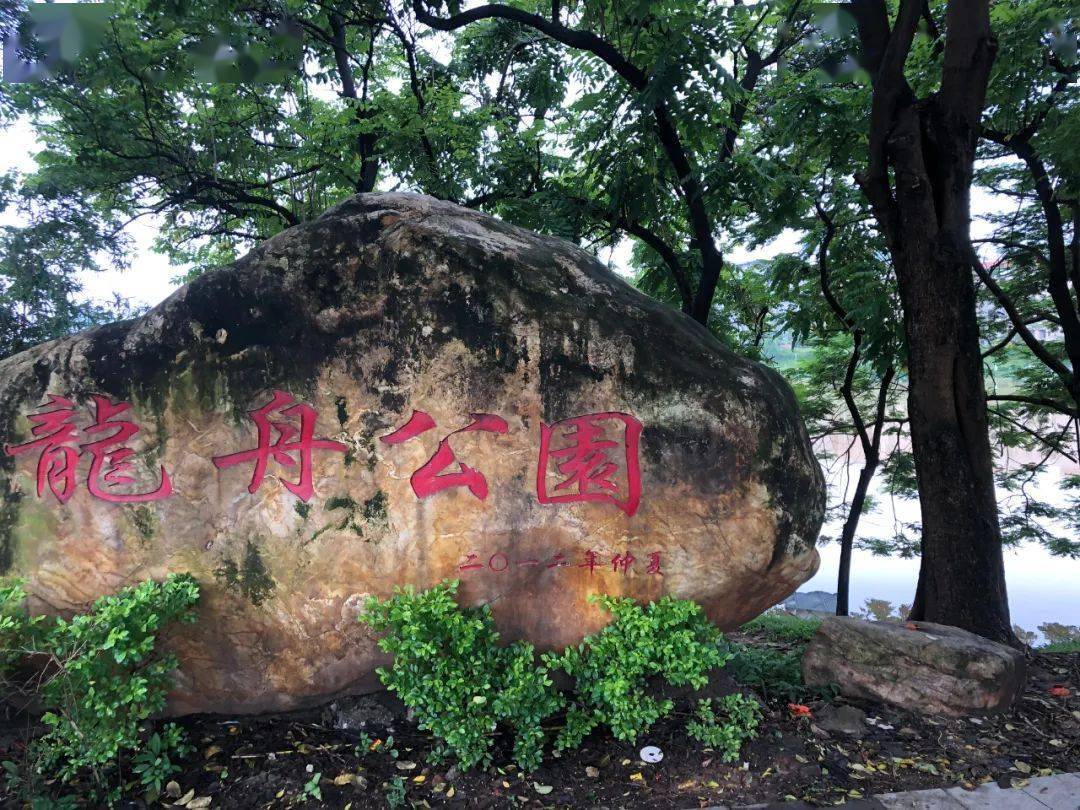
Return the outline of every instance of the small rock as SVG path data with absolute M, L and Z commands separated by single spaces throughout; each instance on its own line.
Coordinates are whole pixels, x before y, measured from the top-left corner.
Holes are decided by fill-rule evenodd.
M 331 703 L 328 709 L 329 721 L 333 728 L 341 730 L 362 730 L 371 725 L 385 727 L 389 725 L 394 718 L 392 711 L 373 697 L 367 696 L 341 698 Z
M 866 713 L 854 706 L 846 705 L 828 705 L 818 711 L 815 725 L 826 731 L 843 734 L 858 738 L 863 736 L 866 731 Z

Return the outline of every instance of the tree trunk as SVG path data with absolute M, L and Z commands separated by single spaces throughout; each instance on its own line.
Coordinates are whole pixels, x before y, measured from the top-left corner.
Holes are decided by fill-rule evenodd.
M 851 558 L 854 538 L 864 505 L 868 489 L 878 466 L 878 460 L 876 456 L 866 459 L 859 476 L 848 514 L 842 529 L 837 591 L 836 616 L 849 616 L 849 591 Z
M 922 556 L 919 581 L 911 618 L 956 626 L 1019 647 L 1009 619 L 993 474 L 971 260 L 969 196 L 980 120 L 996 44 L 990 29 L 988 0 L 948 0 L 940 88 L 925 98 L 917 98 L 903 71 L 924 9 L 924 0 L 902 0 L 894 23 L 883 0 L 854 0 L 851 6 L 874 78 L 867 169 L 858 179 L 888 243 L 899 283 L 908 353 L 908 411 L 922 519 Z
M 1008 643 L 1015 642 L 1009 616 L 995 494 L 973 285 L 969 265 L 958 246 L 942 243 L 942 235 L 927 244 L 929 255 L 916 259 L 901 273 L 909 367 L 908 411 L 922 517 L 922 556 L 918 589 L 910 618 L 958 626 L 988 638 Z M 906 239 L 918 239 L 917 234 L 907 233 Z

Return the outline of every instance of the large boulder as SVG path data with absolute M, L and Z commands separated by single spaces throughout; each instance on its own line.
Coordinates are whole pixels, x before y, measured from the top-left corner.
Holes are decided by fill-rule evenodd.
M 283 710 L 374 687 L 380 656 L 373 635 L 355 620 L 366 596 L 460 577 L 463 601 L 490 604 L 506 638 L 526 637 L 542 648 L 559 648 L 604 625 L 605 615 L 585 598 L 599 592 L 653 599 L 665 594 L 698 600 L 722 627 L 733 627 L 786 597 L 818 567 L 814 544 L 824 512 L 824 484 L 790 389 L 776 373 L 727 351 L 698 323 L 642 295 L 579 248 L 425 196 L 361 195 L 262 244 L 237 263 L 202 275 L 143 316 L 41 345 L 0 362 L 0 428 L 3 432 L 0 572 L 26 578 L 33 610 L 66 613 L 126 584 L 175 571 L 191 571 L 204 586 L 197 624 L 176 629 L 167 642 L 181 662 L 170 704 L 172 712 Z
M 1026 660 L 1022 652 L 955 627 L 923 622 L 877 622 L 848 617 L 831 617 L 824 620 L 805 651 L 802 664 L 805 683 L 809 686 L 837 685 L 843 695 L 886 702 L 914 712 L 931 715 L 961 716 L 989 714 L 1009 709 L 1022 688 L 1026 673 Z

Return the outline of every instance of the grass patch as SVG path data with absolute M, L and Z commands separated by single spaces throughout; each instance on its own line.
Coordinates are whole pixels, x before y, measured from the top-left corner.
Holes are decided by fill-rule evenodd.
M 1062 641 L 1051 643 L 1041 647 L 1037 648 L 1037 652 L 1064 653 L 1080 652 L 1080 640 L 1071 640 L 1069 641 Z
M 820 626 L 822 620 L 809 618 L 803 618 L 790 614 L 777 612 L 761 615 L 742 626 L 741 631 L 747 633 L 761 633 L 771 640 L 782 641 L 809 642 Z

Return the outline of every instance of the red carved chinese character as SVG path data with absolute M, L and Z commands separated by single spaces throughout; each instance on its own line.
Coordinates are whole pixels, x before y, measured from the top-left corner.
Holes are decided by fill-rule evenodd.
M 248 491 L 252 493 L 257 491 L 265 478 L 268 461 L 272 458 L 280 465 L 288 467 L 299 466 L 299 479 L 295 482 L 282 480 L 282 484 L 304 502 L 308 501 L 314 493 L 312 474 L 312 454 L 315 449 L 345 453 L 348 447 L 339 441 L 313 438 L 318 413 L 307 403 L 296 403 L 291 394 L 275 389 L 272 399 L 261 407 L 249 413 L 257 428 L 257 448 L 212 458 L 215 466 L 221 469 L 254 459 L 255 465 Z M 276 412 L 283 417 L 299 420 L 299 428 L 285 420 L 272 420 L 270 416 Z
M 516 564 L 518 567 L 531 566 L 535 566 L 539 564 L 539 560 L 535 558 L 529 558 L 523 560 L 517 561 Z
M 590 575 L 594 572 L 595 568 L 603 562 L 594 551 L 588 549 L 585 553 L 585 561 L 577 566 L 580 567 L 588 567 Z
M 506 554 L 501 552 L 496 552 L 489 558 L 488 567 L 495 572 L 501 572 L 506 570 L 509 566 L 509 562 Z M 501 567 L 496 567 L 496 560 L 501 560 Z
M 477 555 L 472 553 L 468 553 L 466 561 L 459 566 L 459 570 L 463 571 L 468 570 L 474 570 L 483 568 L 482 564 L 475 562 Z
M 660 563 L 661 551 L 657 551 L 649 553 L 649 563 L 646 572 L 648 574 L 657 574 L 662 576 L 664 574 L 660 569 Z
M 476 431 L 504 434 L 508 432 L 508 425 L 505 419 L 491 414 L 479 413 L 470 415 L 473 421 L 468 425 L 449 434 L 439 442 L 438 448 L 425 464 L 415 471 L 410 478 L 412 489 L 418 498 L 423 498 L 448 488 L 465 486 L 477 499 L 485 500 L 489 489 L 485 476 L 463 462 L 458 461 L 449 443 L 449 439 L 458 433 Z M 382 442 L 391 445 L 399 444 L 416 437 L 436 426 L 435 422 L 427 413 L 414 410 L 409 420 L 404 426 L 381 438 Z M 442 472 L 456 462 L 459 469 L 453 472 Z
M 44 410 L 27 416 L 32 425 L 31 434 L 34 438 L 20 445 L 5 445 L 5 454 L 15 456 L 35 450 L 40 450 L 36 469 L 37 495 L 41 497 L 47 484 L 57 501 L 65 504 L 73 495 L 76 484 L 76 468 L 79 452 L 75 449 L 76 427 L 73 423 L 74 405 L 70 400 L 50 394 Z
M 638 452 L 642 424 L 626 413 L 602 412 L 571 418 L 549 425 L 541 423 L 540 451 L 537 475 L 538 500 L 542 503 L 604 501 L 613 503 L 631 517 L 636 513 L 640 501 L 641 487 Z M 549 491 L 547 479 L 552 458 L 556 469 L 564 478 Z M 621 445 L 623 449 L 622 459 L 613 459 L 609 454 L 610 450 Z M 552 443 L 555 436 L 570 443 L 553 449 Z M 624 471 L 624 481 L 617 482 L 612 478 L 620 469 Z M 613 434 L 622 433 L 619 442 L 609 436 Z
M 617 573 L 621 570 L 625 575 L 636 560 L 629 551 L 624 555 L 616 554 L 612 559 L 613 572 Z
M 552 562 L 547 565 L 547 568 L 553 568 L 563 566 L 570 566 L 570 562 L 562 552 L 557 552 L 553 558 Z
M 125 445 L 130 439 L 140 432 L 139 426 L 132 422 L 114 418 L 132 408 L 129 402 L 111 401 L 108 397 L 94 394 L 92 398 L 94 405 L 94 421 L 84 430 L 88 434 L 105 434 L 101 438 L 82 444 L 80 449 L 90 454 L 91 462 L 87 478 L 87 488 L 93 496 L 105 501 L 117 503 L 139 503 L 167 498 L 172 492 L 171 483 L 163 465 L 160 469 L 161 480 L 157 489 L 150 492 L 134 494 L 111 491 L 113 487 L 132 483 L 136 480 L 131 473 L 133 450 Z

